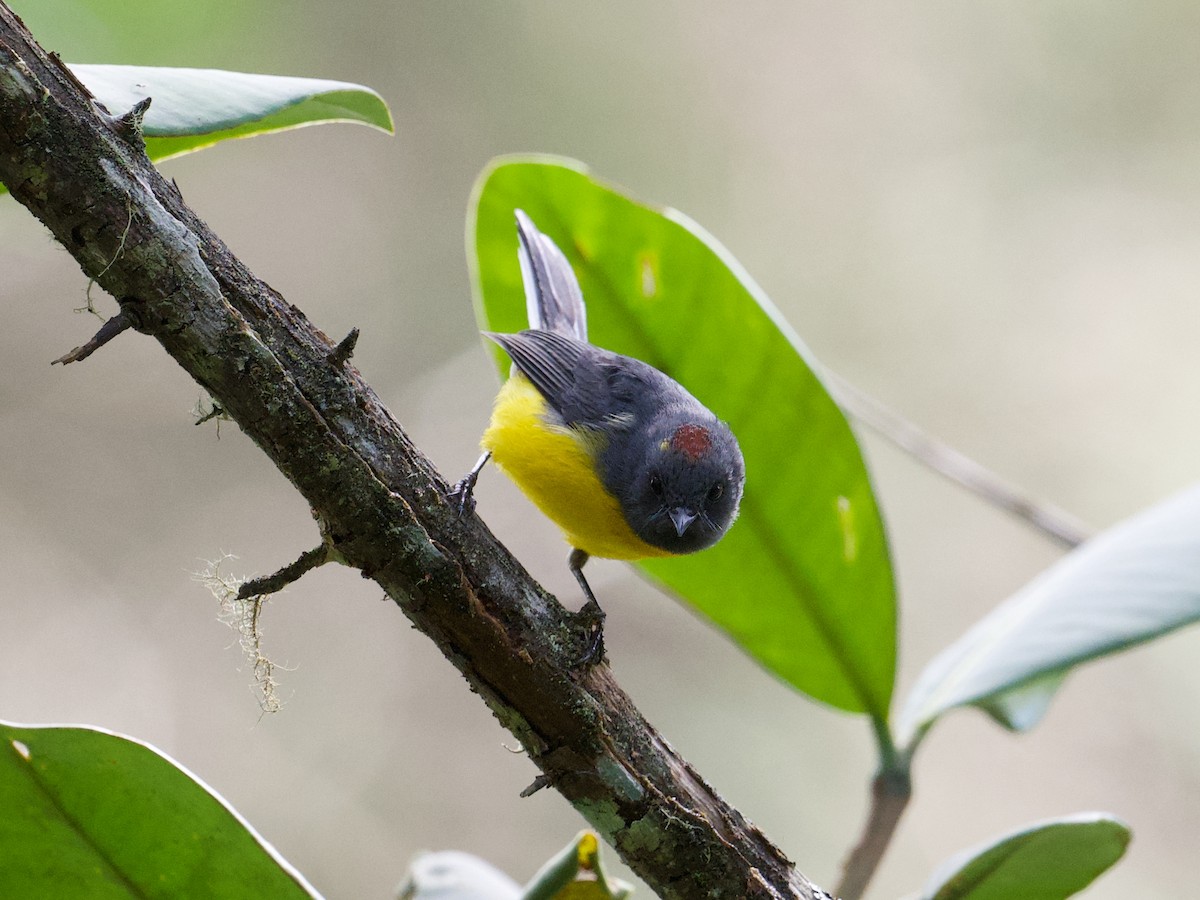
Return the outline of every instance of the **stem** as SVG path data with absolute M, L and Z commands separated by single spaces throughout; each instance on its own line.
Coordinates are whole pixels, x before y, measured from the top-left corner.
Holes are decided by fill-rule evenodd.
M 861 839 L 851 852 L 844 866 L 842 880 L 834 893 L 843 900 L 860 900 L 889 845 L 899 821 L 912 795 L 912 785 L 907 759 L 894 758 L 891 768 L 885 765 L 873 779 L 871 808 Z
M 1053 505 L 1041 502 L 955 449 L 931 436 L 880 402 L 828 370 L 821 374 L 833 390 L 835 398 L 846 412 L 939 474 L 1037 529 L 1069 550 L 1091 537 L 1091 530 L 1072 515 Z

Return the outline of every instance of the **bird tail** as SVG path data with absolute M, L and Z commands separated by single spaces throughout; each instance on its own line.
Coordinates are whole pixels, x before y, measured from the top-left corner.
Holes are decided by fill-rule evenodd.
M 525 212 L 518 208 L 515 212 L 519 241 L 518 253 L 525 293 L 529 325 L 531 329 L 555 332 L 583 341 L 587 340 L 586 310 L 578 280 L 563 253 L 551 239 L 539 231 Z

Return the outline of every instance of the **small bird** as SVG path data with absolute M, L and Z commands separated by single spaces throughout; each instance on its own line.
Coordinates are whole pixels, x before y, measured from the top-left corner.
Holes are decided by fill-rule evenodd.
M 572 549 L 567 563 L 587 599 L 579 614 L 595 624 L 596 634 L 588 659 L 598 650 L 603 613 L 581 570 L 590 556 L 627 560 L 691 553 L 714 545 L 736 519 L 745 479 L 743 455 L 731 430 L 677 382 L 645 362 L 596 347 L 587 341 L 586 310 L 578 280 L 561 250 L 519 208 L 515 212 L 529 329 L 513 334 L 483 333 L 506 351 L 514 365 L 496 399 L 490 423 L 481 441 L 484 456 L 452 490 L 462 512 L 473 507 L 472 490 L 483 467 L 491 458 L 563 532 Z

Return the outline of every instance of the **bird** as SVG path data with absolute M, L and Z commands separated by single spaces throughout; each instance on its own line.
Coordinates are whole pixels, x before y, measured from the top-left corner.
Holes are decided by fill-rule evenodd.
M 584 593 L 585 603 L 578 613 L 596 635 L 584 658 L 593 658 L 602 647 L 603 612 L 582 570 L 590 557 L 630 560 L 688 554 L 710 547 L 724 536 L 737 517 L 745 483 L 744 457 L 730 428 L 674 379 L 643 361 L 594 346 L 587 339 L 587 310 L 578 280 L 563 252 L 521 209 L 514 210 L 529 329 L 514 333 L 482 332 L 512 359 L 510 375 L 497 394 L 490 421 L 480 443 L 483 454 L 471 471 L 450 490 L 461 512 L 474 508 L 473 490 L 482 469 L 491 459 L 563 533 L 571 548 L 567 565 Z

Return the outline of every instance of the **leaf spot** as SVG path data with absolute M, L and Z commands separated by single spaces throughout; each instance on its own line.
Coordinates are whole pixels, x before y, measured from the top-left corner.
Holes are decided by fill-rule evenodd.
M 649 253 L 643 253 L 638 258 L 638 269 L 640 280 L 640 290 L 643 297 L 647 299 L 653 299 L 657 294 L 657 285 L 658 281 L 656 273 L 655 257 Z
M 858 538 L 856 529 L 854 512 L 849 499 L 844 496 L 838 496 L 836 503 L 837 515 L 842 534 L 842 548 L 843 558 L 846 563 L 852 563 L 856 560 L 858 552 Z

